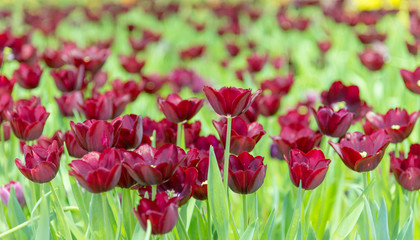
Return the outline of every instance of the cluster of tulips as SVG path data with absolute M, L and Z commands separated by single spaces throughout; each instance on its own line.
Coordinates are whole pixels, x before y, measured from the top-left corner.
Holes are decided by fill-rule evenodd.
M 317 97 L 310 96 L 283 114 L 278 115 L 282 99 L 287 96 L 295 81 L 296 69 L 291 57 L 273 56 L 258 50 L 254 41 L 240 42 L 226 41 L 226 58 L 220 61 L 220 67 L 227 69 L 242 51 L 253 51 L 246 59 L 245 66 L 232 71 L 238 80 L 255 86 L 255 90 L 233 87 L 215 88 L 213 83 L 206 80 L 193 70 L 183 66 L 173 69 L 167 74 L 145 73 L 146 61 L 138 59 L 137 55 L 159 43 L 165 37 L 151 27 L 141 29 L 129 23 L 127 29 L 131 54 L 118 56 L 119 64 L 129 76 L 138 77 L 141 81 L 116 79 L 108 82 L 108 74 L 103 66 L 112 54 L 113 39 L 82 48 L 73 42 L 62 41 L 59 49 L 37 49 L 31 42 L 31 32 L 17 37 L 9 27 L 0 33 L 0 67 L 7 68 L 12 64 L 19 65 L 10 76 L 0 74 L 0 137 L 2 144 L 11 139 L 12 134 L 19 139 L 23 158 L 15 160 L 16 167 L 29 180 L 36 183 L 50 183 L 53 192 L 55 187 L 51 183 L 58 173 L 64 157 L 68 160 L 69 173 L 86 192 L 100 194 L 120 188 L 136 191 L 140 197 L 139 203 L 132 210 L 145 232 L 150 228 L 153 235 L 167 234 L 177 225 L 179 208 L 193 198 L 200 201 L 208 200 L 208 184 L 209 166 L 214 156 L 226 192 L 230 190 L 243 196 L 254 193 L 263 185 L 268 168 L 263 159 L 270 156 L 255 156 L 253 150 L 266 133 L 258 119 L 278 116 L 279 134 L 270 133 L 272 144 L 266 147 L 272 158 L 287 161 L 291 182 L 300 189 L 313 190 L 323 182 L 331 162 L 327 149 L 333 149 L 349 169 L 358 172 L 368 172 L 376 169 L 384 157 L 388 145 L 401 143 L 410 136 L 420 115 L 420 110 L 409 113 L 403 108 L 393 108 L 384 113 L 376 113 L 360 96 L 358 86 L 336 81 L 319 95 L 322 105 L 317 108 Z M 362 64 L 370 71 L 380 71 L 387 61 L 383 43 L 388 35 L 377 32 L 375 24 L 384 16 L 394 11 L 376 11 L 351 14 L 345 12 L 341 0 L 323 9 L 325 16 L 350 26 L 367 25 L 368 32 L 357 33 L 359 40 L 366 46 L 364 52 L 358 55 Z M 61 118 L 67 118 L 66 132 L 58 130 L 50 137 L 42 135 L 50 114 L 42 104 L 40 97 L 16 99 L 14 91 L 37 89 L 47 70 L 60 93 L 55 99 Z M 409 191 L 420 190 L 420 144 L 411 144 L 409 152 L 390 152 L 390 168 L 400 186 Z M 251 22 L 258 21 L 263 11 L 244 3 L 231 5 L 221 4 L 212 8 L 214 16 L 227 18 L 227 23 L 217 29 L 217 36 L 241 35 L 245 31 L 239 16 L 247 14 Z M 25 11 L 25 23 L 51 37 L 57 27 L 75 8 L 59 8 L 45 7 L 38 16 Z M 140 93 L 156 99 L 156 104 L 165 117 L 159 121 L 137 114 L 122 115 L 128 105 L 137 100 Z M 106 4 L 96 12 L 84 7 L 83 12 L 88 21 L 97 22 L 108 12 L 115 22 L 122 15 L 139 6 L 133 5 Z M 312 24 L 309 18 L 290 16 L 286 8 L 281 7 L 276 14 L 277 23 L 283 31 L 304 31 Z M 192 120 L 204 106 L 211 108 L 221 119 L 211 121 L 218 135 L 200 136 L 202 122 Z M 195 44 L 177 51 L 179 62 L 192 62 L 206 54 L 206 45 Z M 178 12 L 180 5 L 171 3 L 157 7 L 153 4 L 142 6 L 144 11 L 162 20 Z M 420 96 L 420 67 L 413 71 L 401 69 L 400 74 L 407 89 Z M 26 204 L 21 184 L 13 180 L 0 189 L 2 203 L 7 205 L 12 187 L 21 206 Z M 411 54 L 417 54 L 420 32 L 420 16 L 415 12 L 410 12 L 410 32 L 416 39 L 414 45 L 406 43 Z M 259 81 L 258 74 L 268 67 L 278 70 L 288 66 L 288 73 Z M 325 56 L 333 44 L 326 38 L 318 42 L 321 67 L 325 67 Z M 204 94 L 206 98 L 182 98 L 182 90 L 188 88 L 195 94 Z M 187 22 L 198 32 L 204 31 L 207 26 L 188 18 Z M 350 126 L 362 123 L 363 132 L 349 132 Z M 169 87 L 172 93 L 165 97 L 157 96 L 164 87 Z M 244 226 L 248 223 L 246 204 L 244 204 Z M 312 117 L 316 122 L 318 130 L 311 128 Z M 298 7 L 305 2 L 297 1 Z M 209 7 L 201 4 L 197 8 Z

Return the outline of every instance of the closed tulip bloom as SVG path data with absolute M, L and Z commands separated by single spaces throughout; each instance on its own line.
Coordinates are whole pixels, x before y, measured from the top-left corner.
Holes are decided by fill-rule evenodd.
M 11 129 L 10 124 L 10 122 L 4 122 L 0 124 L 0 126 L 3 130 L 3 139 L 0 139 L 0 143 L 2 140 L 7 141 L 10 139 L 11 132 L 10 127 Z
M 371 132 L 378 129 L 385 129 L 387 133 L 390 137 L 391 143 L 397 143 L 401 142 L 408 137 L 411 133 L 417 120 L 420 115 L 420 111 L 418 111 L 408 114 L 405 109 L 395 108 L 396 109 L 391 109 L 385 114 L 376 114 L 370 111 L 366 116 L 366 121 L 363 126 L 364 129 L 367 134 L 373 133 Z
M 294 76 L 291 72 L 286 76 L 278 76 L 274 78 L 266 80 L 264 80 L 261 84 L 261 88 L 264 92 L 264 90 L 269 90 L 273 94 L 282 96 L 287 94 L 290 90 L 294 82 Z
M 346 109 L 341 109 L 338 111 L 334 111 L 331 107 L 327 106 L 320 106 L 317 111 L 313 108 L 311 108 L 314 116 L 316 120 L 320 131 L 325 135 L 332 137 L 340 138 L 340 137 L 344 136 L 350 127 L 353 119 L 354 114 L 350 112 Z
M 276 114 L 280 107 L 281 98 L 280 96 L 272 95 L 261 95 L 255 100 L 258 105 L 258 110 L 260 114 L 267 117 Z
M 292 149 L 290 152 L 290 157 L 286 156 L 285 157 L 288 163 L 290 176 L 292 182 L 297 188 L 301 183 L 302 189 L 309 190 L 313 190 L 321 184 L 324 179 L 331 161 L 332 160 L 326 159 L 322 151 L 317 149 L 313 149 L 307 153 L 305 153 L 297 149 Z
M 134 149 L 140 146 L 143 136 L 143 124 L 142 117 L 139 115 L 130 114 L 132 115 L 126 115 L 122 117 L 118 117 L 113 120 L 112 122 L 118 121 L 122 121 L 121 127 L 119 132 L 118 141 L 116 147 L 121 148 L 130 149 Z
M 420 46 L 420 41 L 416 40 L 415 40 L 413 44 L 410 43 L 406 41 L 406 43 L 407 49 L 410 54 L 414 56 L 417 56 L 418 55 L 418 51 Z
M 231 155 L 229 158 L 229 178 L 228 183 L 231 190 L 237 193 L 242 194 L 250 194 L 256 192 L 262 185 L 264 181 L 266 173 L 267 166 L 263 164 L 264 158 L 259 156 L 255 157 L 246 152 L 244 152 L 237 156 Z
M 394 153 L 390 153 L 391 159 L 391 171 L 393 172 L 396 179 L 401 186 L 405 189 L 409 191 L 416 191 L 420 189 L 420 144 L 414 144 L 410 146 L 410 150 L 406 159 L 402 153 L 397 158 Z
M 40 68 L 39 64 L 35 64 L 34 66 L 29 65 L 25 63 L 21 63 L 18 69 L 14 71 L 13 77 L 22 88 L 29 89 L 33 89 L 37 87 L 41 78 L 42 73 L 42 69 Z
M 213 87 L 205 86 L 203 90 L 206 95 L 207 99 L 214 110 L 218 114 L 222 116 L 231 117 L 235 117 L 240 115 L 246 111 L 250 106 L 255 99 L 261 92 L 261 90 L 257 90 L 254 94 L 251 93 L 251 89 L 246 89 L 231 87 L 223 87 L 218 90 L 211 88 Z
M 64 141 L 66 145 L 66 148 L 70 156 L 76 158 L 81 158 L 88 153 L 88 151 L 82 148 L 77 142 L 72 131 L 70 130 L 64 134 Z
M 127 94 L 130 96 L 130 101 L 132 102 L 136 100 L 138 96 L 141 92 L 142 91 L 141 87 L 139 83 L 133 80 L 131 80 L 124 82 L 119 79 L 115 79 L 111 84 L 113 88 L 113 90 L 116 94 L 118 96 L 123 96 Z
M 3 122 L 3 116 L 5 111 L 8 110 L 12 110 L 13 104 L 13 99 L 11 95 L 6 93 L 4 94 L 0 94 L 0 123 Z
M 159 148 L 154 148 L 148 145 L 143 145 L 134 151 L 130 152 L 125 150 L 124 155 L 125 159 L 123 165 L 137 183 L 143 185 L 156 185 L 164 183 L 170 179 L 178 167 L 186 158 L 185 152 L 180 148 L 172 144 L 166 144 Z
M 69 53 L 69 55 L 73 65 L 77 67 L 83 66 L 86 71 L 89 71 L 95 73 L 103 66 L 108 57 L 111 53 L 112 52 L 108 49 L 102 49 L 95 46 L 81 50 L 83 49 L 76 49 L 78 48 L 72 49 Z
M 280 126 L 283 128 L 290 125 L 295 124 L 300 124 L 303 126 L 309 127 L 309 119 L 310 115 L 308 111 L 303 112 L 298 110 L 299 109 L 294 109 L 287 112 L 287 113 L 278 117 L 278 121 Z
M 62 92 L 70 92 L 74 91 L 79 90 L 85 85 L 84 81 L 85 77 L 84 71 L 79 70 L 81 69 L 72 68 L 68 68 L 70 69 L 65 69 L 55 70 L 51 71 L 50 74 L 53 78 L 55 82 L 57 88 Z
M 145 61 L 139 61 L 137 60 L 135 55 L 130 55 L 132 56 L 120 56 L 119 59 L 120 63 L 125 70 L 129 73 L 140 73 L 140 72 L 143 68 L 145 64 Z
M 231 57 L 234 57 L 238 55 L 240 51 L 240 49 L 238 45 L 234 43 L 226 43 L 226 45 L 225 46 Z
M 384 56 L 380 53 L 370 49 L 366 49 L 364 52 L 358 55 L 360 60 L 363 65 L 371 71 L 376 71 L 381 70 L 385 62 Z
M 74 115 L 74 111 L 81 112 L 81 107 L 83 104 L 84 100 L 83 95 L 81 91 L 76 91 L 68 93 L 64 93 L 59 97 L 54 97 L 55 101 L 56 101 L 61 115 L 65 117 L 73 117 Z
M 12 78 L 10 81 L 6 76 L 0 75 L 0 95 L 8 94 L 9 95 L 11 94 L 15 83 L 16 79 Z
M 420 67 L 418 67 L 412 72 L 408 70 L 402 69 L 401 68 L 400 73 L 407 89 L 414 93 L 419 94 L 420 94 Z
M 90 151 L 103 152 L 105 149 L 113 147 L 117 144 L 120 130 L 122 124 L 122 120 L 117 120 L 110 123 L 106 121 L 102 120 L 87 120 L 82 123 L 74 123 L 72 120 L 70 123 L 71 129 L 73 133 L 78 144 L 85 150 Z
M 87 190 L 92 193 L 100 193 L 109 191 L 113 189 L 118 183 L 120 179 L 122 167 L 121 166 L 122 155 L 118 149 L 110 148 L 101 153 L 95 152 L 91 152 L 87 154 L 80 160 L 76 160 L 72 161 L 69 165 L 71 169 L 69 172 L 69 175 L 75 177 L 78 182 L 81 186 Z
M 155 200 L 144 198 L 141 199 L 139 204 L 133 211 L 139 222 L 144 231 L 148 230 L 147 229 L 147 225 L 148 219 L 151 224 L 152 234 L 155 235 L 165 234 L 171 231 L 175 226 L 178 220 L 178 197 L 171 198 L 170 199 L 166 193 L 160 193 L 156 195 Z
M 64 134 L 60 131 L 62 130 L 59 130 L 55 132 L 51 138 L 50 137 L 42 136 L 36 140 L 37 144 L 46 149 L 47 149 L 55 140 L 58 146 L 58 147 L 62 147 L 64 143 Z
M 233 118 L 232 123 L 230 146 L 230 153 L 237 155 L 243 152 L 249 152 L 253 150 L 255 146 L 264 134 L 266 133 L 263 129 L 262 125 L 256 122 L 250 123 L 246 123 L 241 117 Z M 227 120 L 224 117 L 220 122 L 212 120 L 215 127 L 218 133 L 222 143 L 224 147 L 226 143 Z
M 25 106 L 21 106 L 12 111 L 5 111 L 5 115 L 6 119 L 10 122 L 14 135 L 18 138 L 22 140 L 27 141 L 35 140 L 40 137 L 44 128 L 45 123 L 49 115 L 46 111 L 45 107 L 41 106 L 36 106 L 32 108 Z
M 159 97 L 158 100 L 159 108 L 169 120 L 175 123 L 178 123 L 190 120 L 190 119 L 196 115 L 203 105 L 204 101 L 203 99 L 193 98 L 182 100 L 177 93 L 173 93 L 168 96 L 166 100 Z
M 114 118 L 120 115 L 124 110 L 126 105 L 130 102 L 130 98 L 129 94 L 124 95 L 119 97 L 115 91 L 109 91 L 103 94 L 99 94 L 95 95 L 91 98 L 86 99 L 83 105 L 80 106 L 83 112 L 87 119 L 105 120 L 109 120 Z
M 62 51 L 50 49 L 46 49 L 43 54 L 42 57 L 43 60 L 48 67 L 53 68 L 59 68 L 65 65 L 66 63 L 64 59 L 65 57 Z
M 63 148 L 59 148 L 55 140 L 47 149 L 42 147 L 39 145 L 30 146 L 25 144 L 23 148 L 24 152 L 25 164 L 22 163 L 20 159 L 15 159 L 15 163 L 18 168 L 23 175 L 30 180 L 37 183 L 46 183 L 51 181 L 56 175 L 58 171 L 60 164 L 60 158 Z
M 182 60 L 189 60 L 200 57 L 204 52 L 206 48 L 204 45 L 197 45 L 195 46 L 191 46 L 191 47 L 180 51 L 179 55 Z
M 253 54 L 247 58 L 249 72 L 255 73 L 261 71 L 265 65 L 268 59 L 268 54 L 260 55 L 262 54 L 255 53 Z
M 357 172 L 365 172 L 373 170 L 378 166 L 383 157 L 386 148 L 390 142 L 390 138 L 384 130 L 378 130 L 369 135 L 365 135 L 360 132 L 348 133 L 343 137 L 339 143 L 336 143 L 329 141 L 329 143 L 334 149 L 340 157 L 345 165 L 349 168 Z
M 321 41 L 317 43 L 317 45 L 321 52 L 323 54 L 327 53 L 331 47 L 332 44 L 331 41 L 325 40 L 327 41 Z
M 22 186 L 19 181 L 10 181 L 9 183 L 2 187 L 0 187 L 0 198 L 5 206 L 7 206 L 9 201 L 11 188 L 13 187 L 17 199 L 21 207 L 24 207 L 26 204 Z
M 161 76 L 157 74 L 152 74 L 150 75 L 142 75 L 142 80 L 140 83 L 141 89 L 147 93 L 152 94 L 153 94 L 160 90 L 165 82 L 166 82 L 166 78 L 165 76 Z

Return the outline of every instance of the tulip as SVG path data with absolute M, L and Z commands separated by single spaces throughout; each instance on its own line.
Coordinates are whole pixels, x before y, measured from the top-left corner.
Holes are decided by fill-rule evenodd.
M 162 184 L 157 188 L 163 191 L 172 191 L 177 198 L 178 196 L 179 202 L 179 206 L 182 206 L 187 203 L 190 198 L 192 197 L 198 173 L 198 170 L 193 167 L 186 168 L 178 167 L 176 171 L 168 181 Z
M 258 101 L 254 101 L 248 109 L 248 110 L 239 116 L 242 118 L 248 123 L 256 122 L 260 114 L 259 105 L 257 102 Z
M 321 184 L 324 179 L 331 161 L 332 160 L 326 159 L 322 151 L 317 149 L 313 149 L 307 153 L 305 153 L 297 149 L 292 149 L 290 152 L 290 157 L 284 156 L 288 164 L 289 168 L 290 177 L 293 184 L 298 188 L 301 184 L 302 189 L 309 190 L 313 190 Z
M 78 68 L 82 66 L 84 66 L 83 67 L 85 71 L 89 71 L 93 73 L 96 73 L 103 65 L 111 53 L 112 52 L 108 49 L 102 49 L 94 46 L 86 49 L 80 50 L 82 49 L 74 49 L 69 52 L 69 54 L 71 61 L 74 66 Z
M 180 98 L 178 94 L 173 93 L 168 96 L 166 100 L 159 97 L 158 100 L 159 108 L 169 120 L 175 123 L 181 123 L 189 120 L 196 115 L 203 105 L 204 101 L 203 99 L 194 98 L 186 99 L 184 100 Z
M 35 108 L 36 106 L 40 106 L 41 104 L 41 102 L 40 97 L 32 96 L 28 99 L 21 99 L 17 100 L 14 104 L 14 108 L 17 109 L 21 107 L 27 107 L 31 109 Z
M 65 117 L 73 117 L 75 111 L 80 112 L 82 111 L 80 106 L 82 106 L 84 101 L 82 92 L 80 91 L 76 91 L 68 93 L 63 93 L 60 97 L 56 97 L 54 98 L 56 101 L 61 115 Z
M 0 197 L 4 205 L 7 206 L 9 200 L 11 188 L 12 188 L 13 186 L 16 197 L 21 207 L 24 207 L 26 204 L 22 186 L 20 183 L 21 182 L 14 181 L 10 181 L 9 183 L 2 187 L 0 187 Z
M 190 144 L 189 147 L 191 149 L 196 149 L 201 153 L 203 153 L 208 156 L 210 148 L 210 146 L 212 146 L 214 150 L 216 158 L 219 162 L 222 158 L 223 160 L 224 149 L 219 139 L 215 138 L 217 137 L 213 135 L 210 135 L 206 136 L 202 136 L 198 137 L 195 141 Z
M 226 45 L 225 46 L 231 57 L 234 57 L 238 55 L 240 51 L 240 48 L 234 43 L 226 43 Z
M 272 116 L 276 114 L 280 107 L 280 105 L 281 97 L 274 95 L 260 95 L 255 101 L 258 105 L 258 110 L 261 115 L 268 117 L 268 116 Z
M 344 103 L 346 108 L 351 112 L 355 114 L 355 120 L 359 120 L 363 118 L 372 108 L 368 106 L 365 102 L 360 99 L 359 92 L 359 88 L 354 85 L 347 86 L 339 81 L 335 81 L 331 86 L 329 90 L 321 93 L 321 98 L 322 104 L 335 108 L 342 103 Z
M 370 49 L 366 49 L 364 52 L 358 55 L 363 65 L 371 71 L 376 71 L 381 70 L 385 62 L 384 56 L 380 53 L 376 51 Z
M 243 152 L 249 152 L 253 150 L 255 146 L 264 134 L 266 133 L 263 129 L 262 125 L 256 122 L 252 123 L 246 123 L 241 117 L 237 117 L 232 119 L 231 139 L 230 144 L 230 153 L 237 155 Z M 226 144 L 227 123 L 226 119 L 222 119 L 222 120 L 218 122 L 213 120 L 213 124 L 217 131 L 224 147 Z
M 321 41 L 317 43 L 318 47 L 320 50 L 322 54 L 326 54 L 329 50 L 331 47 L 332 43 L 329 41 Z
M 272 79 L 266 80 L 261 83 L 261 88 L 263 91 L 266 90 L 270 90 L 272 94 L 281 96 L 285 95 L 289 92 L 294 81 L 294 75 L 290 73 L 286 76 L 278 76 Z
M 304 126 L 309 127 L 309 120 L 310 114 L 309 116 L 308 112 L 304 113 L 302 113 L 298 110 L 290 110 L 285 114 L 278 117 L 278 121 L 280 126 L 283 128 L 290 125 L 296 124 L 300 124 Z
M 142 75 L 142 80 L 140 83 L 141 89 L 147 93 L 152 94 L 153 94 L 160 90 L 165 82 L 166 81 L 165 77 L 157 75 L 158 74 L 153 74 L 146 76 L 147 75 Z
M 357 172 L 365 172 L 373 170 L 378 166 L 383 157 L 386 148 L 390 142 L 390 138 L 387 134 L 385 130 L 378 130 L 369 135 L 364 135 L 360 132 L 348 133 L 341 139 L 339 143 L 336 143 L 329 141 L 329 143 L 334 149 L 340 157 L 345 165 L 349 168 Z
M 406 42 L 407 49 L 410 54 L 414 56 L 417 56 L 418 54 L 418 50 L 420 46 L 420 41 L 416 40 L 415 41 L 413 44 L 411 44 L 408 42 Z
M 36 141 L 38 145 L 46 149 L 47 149 L 55 140 L 58 146 L 58 147 L 62 147 L 64 143 L 64 134 L 60 131 L 62 130 L 57 130 L 51 138 L 45 136 L 41 136 L 41 137 L 36 140 L 38 141 Z
M 142 90 L 140 84 L 132 80 L 124 82 L 118 79 L 115 79 L 111 84 L 117 96 L 122 97 L 127 94 L 130 96 L 130 100 L 131 102 L 135 101 Z
M 408 70 L 402 69 L 401 68 L 400 73 L 407 89 L 414 93 L 419 94 L 420 94 L 420 67 L 418 67 L 412 72 Z
M 118 117 L 113 120 L 112 122 L 120 121 L 122 122 L 121 127 L 119 132 L 118 141 L 116 145 L 118 148 L 133 149 L 139 147 L 141 143 L 143 136 L 143 124 L 142 117 L 139 115 L 130 114 L 132 115 L 126 115 L 122 117 Z
M 125 70 L 129 73 L 140 73 L 144 66 L 145 65 L 145 61 L 139 61 L 137 60 L 135 55 L 130 55 L 132 56 L 120 56 L 119 59 L 120 63 Z
M 82 148 L 89 151 L 103 152 L 105 149 L 113 147 L 117 144 L 121 126 L 123 121 L 119 120 L 113 121 L 112 123 L 102 120 L 87 120 L 82 123 L 75 123 L 71 120 L 70 123 L 71 129 L 77 142 L 80 146 Z
M 178 68 L 176 69 L 175 69 L 169 74 L 167 78 L 169 82 L 172 86 L 174 92 L 179 92 L 183 89 L 181 88 L 187 87 L 191 89 L 194 93 L 200 93 L 202 90 L 204 85 L 204 81 L 197 73 L 192 70 L 190 70 L 183 68 Z
M 252 94 L 250 89 L 244 89 L 232 87 L 224 87 L 218 90 L 216 90 L 209 86 L 205 86 L 203 90 L 206 95 L 207 99 L 214 110 L 218 114 L 222 116 L 230 117 L 234 117 L 238 116 L 246 111 L 255 99 L 261 92 L 261 89 Z
M 25 144 L 23 148 L 24 149 L 25 165 L 19 159 L 15 158 L 15 163 L 19 170 L 25 177 L 34 182 L 39 183 L 46 183 L 51 181 L 56 175 L 58 171 L 60 164 L 60 157 L 63 150 L 62 146 L 59 149 L 57 142 L 53 140 L 53 143 L 46 149 L 39 145 L 30 146 Z
M 0 136 L 0 141 L 8 141 L 10 138 L 10 132 L 11 134 L 10 127 L 11 129 L 10 124 L 9 122 L 4 122 L 0 124 L 0 128 L 1 127 L 3 132 L 3 136 L 1 138 Z
M 243 152 L 237 156 L 231 155 L 229 159 L 230 163 L 229 174 L 229 178 L 228 182 L 231 189 L 233 191 L 240 194 L 249 194 L 253 193 L 259 189 L 263 184 L 266 173 L 267 166 L 262 163 L 264 158 L 259 156 L 255 157 L 246 152 Z
M 257 54 L 258 53 L 253 53 L 252 55 L 247 58 L 248 65 L 248 69 L 251 73 L 255 73 L 261 71 L 267 62 L 268 56 L 267 54 L 263 55 Z
M 359 34 L 357 36 L 362 43 L 364 44 L 368 44 L 373 43 L 376 41 L 383 42 L 387 38 L 387 34 L 381 34 L 374 28 L 370 28 L 368 32 Z
M 0 75 L 0 95 L 8 94 L 9 95 L 11 94 L 15 83 L 16 79 L 12 78 L 9 82 L 9 80 L 6 76 Z
M 170 179 L 178 167 L 186 158 L 185 152 L 180 148 L 172 144 L 166 144 L 159 148 L 154 148 L 148 145 L 143 145 L 134 151 L 133 152 L 125 151 L 124 156 L 125 159 L 123 163 L 124 168 L 128 171 L 132 178 L 142 185 L 156 185 L 164 183 Z
M 60 50 L 46 49 L 43 54 L 42 57 L 43 60 L 48 67 L 53 68 L 59 68 L 65 65 L 66 63 L 67 62 L 63 59 L 65 58 L 63 52 L 59 51 Z
M 80 146 L 77 142 L 72 131 L 70 130 L 64 134 L 64 141 L 66 145 L 66 148 L 70 156 L 74 157 L 75 158 L 81 158 L 88 153 L 88 151 L 80 147 Z
M 204 45 L 195 45 L 197 46 L 192 46 L 189 48 L 182 50 L 179 54 L 181 59 L 184 60 L 190 60 L 201 56 L 204 52 L 206 48 Z
M 278 56 L 278 57 L 273 58 L 271 61 L 272 66 L 277 70 L 281 69 L 284 65 L 285 63 L 285 59 L 282 57 Z
M 45 123 L 49 115 L 46 111 L 45 107 L 41 106 L 36 106 L 32 108 L 25 106 L 20 106 L 13 111 L 6 110 L 5 115 L 6 119 L 10 122 L 12 130 L 16 137 L 22 140 L 27 141 L 35 140 L 41 136 Z
M 178 218 L 178 197 L 170 198 L 170 200 L 166 193 L 160 193 L 156 195 L 156 199 L 154 200 L 143 198 L 141 199 L 139 204 L 133 211 L 139 222 L 144 231 L 148 230 L 147 229 L 147 222 L 150 221 L 153 236 L 154 235 L 165 234 L 171 231 L 175 226 L 177 222 Z
M 410 135 L 418 118 L 420 115 L 420 111 L 413 112 L 412 114 L 408 114 L 405 109 L 395 108 L 396 109 L 391 109 L 385 114 L 376 114 L 370 111 L 366 116 L 366 121 L 363 126 L 364 129 L 367 134 L 371 134 L 374 130 L 381 129 L 385 129 L 387 133 L 390 137 L 391 143 L 400 143 Z
M 100 193 L 109 191 L 113 189 L 118 183 L 120 179 L 122 169 L 121 164 L 122 158 L 122 154 L 118 149 L 110 148 L 101 153 L 95 152 L 91 152 L 87 154 L 80 160 L 76 160 L 72 161 L 69 165 L 71 169 L 69 172 L 69 175 L 75 177 L 78 182 L 81 186 L 87 190 L 92 193 Z
M 21 63 L 18 69 L 14 71 L 13 77 L 22 88 L 29 89 L 33 89 L 37 87 L 41 78 L 42 72 L 42 70 L 38 64 L 31 66 L 25 63 Z
M 65 69 L 55 70 L 51 71 L 50 73 L 53 78 L 58 89 L 62 92 L 70 92 L 74 91 L 79 90 L 85 85 L 84 81 L 85 77 L 84 71 L 80 69 L 70 68 L 69 69 Z
M 5 111 L 8 110 L 12 110 L 13 104 L 13 100 L 11 95 L 6 93 L 0 95 L 0 123 L 3 122 L 3 116 Z
M 130 102 L 130 97 L 128 93 L 122 96 L 118 96 L 116 92 L 112 91 L 109 91 L 103 94 L 96 94 L 91 98 L 86 99 L 84 104 L 80 106 L 83 112 L 87 119 L 106 120 L 112 119 L 120 115 L 124 110 L 126 105 Z
M 397 158 L 394 153 L 390 153 L 391 159 L 391 171 L 393 172 L 396 179 L 401 186 L 405 189 L 409 191 L 416 191 L 420 189 L 420 144 L 414 144 L 410 146 L 410 150 L 406 159 L 402 153 Z
M 345 135 L 351 125 L 353 118 L 354 114 L 350 112 L 346 109 L 340 109 L 339 111 L 335 112 L 331 107 L 327 106 L 320 106 L 317 111 L 313 108 L 311 108 L 314 116 L 317 122 L 319 129 L 323 134 L 331 137 L 335 137 L 340 138 Z

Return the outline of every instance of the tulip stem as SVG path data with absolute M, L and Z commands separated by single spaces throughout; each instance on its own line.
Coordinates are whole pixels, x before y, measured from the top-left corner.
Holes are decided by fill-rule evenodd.
M 104 213 L 104 223 L 105 233 L 107 238 L 111 238 L 110 227 L 111 226 L 107 226 L 107 224 L 109 220 L 108 209 L 108 205 L 106 196 L 106 192 L 102 193 L 101 194 L 102 202 L 102 206 Z
M 72 239 L 70 231 L 66 222 L 64 211 L 54 187 L 51 181 L 49 183 L 53 197 L 53 201 L 54 201 L 56 205 L 56 209 L 59 216 L 60 216 L 61 220 L 60 224 L 61 224 L 65 232 L 64 231 L 65 237 L 65 239 Z
M 231 133 L 232 117 L 228 116 L 227 117 L 227 129 L 225 142 L 224 161 L 224 177 L 223 179 L 225 187 L 225 189 L 228 193 L 228 181 L 229 163 L 230 149 L 231 137 Z
M 152 140 L 151 145 L 153 148 L 156 148 L 156 130 L 153 130 L 152 136 Z
M 151 197 L 152 201 L 154 201 L 156 196 L 157 190 L 157 185 L 152 185 L 152 196 Z
M 363 179 L 364 190 L 365 189 L 366 189 L 368 185 L 368 172 L 364 172 L 362 173 Z
M 185 148 L 185 146 L 182 146 L 185 145 L 185 141 L 184 144 L 183 143 L 184 128 L 184 124 L 185 123 L 181 122 L 177 124 L 177 132 L 176 145 L 181 148 Z
M 243 215 L 244 227 L 244 231 L 245 233 L 248 224 L 246 223 L 248 223 L 247 210 L 247 195 L 245 194 L 242 195 L 243 205 Z
M 211 218 L 210 204 L 208 199 L 206 200 L 207 206 L 207 219 L 208 223 L 207 221 L 208 229 L 208 239 L 211 240 L 212 238 L 212 233 Z

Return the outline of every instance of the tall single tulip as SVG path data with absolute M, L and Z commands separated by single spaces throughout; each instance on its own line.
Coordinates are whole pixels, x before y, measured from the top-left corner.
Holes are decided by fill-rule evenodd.
M 412 72 L 408 70 L 402 69 L 401 68 L 400 73 L 407 89 L 414 93 L 419 94 L 420 94 L 420 67 L 418 67 Z
M 264 181 L 266 173 L 267 166 L 263 164 L 264 158 L 259 156 L 254 157 L 245 151 L 237 156 L 231 155 L 229 159 L 230 162 L 229 167 L 229 187 L 235 192 L 241 194 L 249 194 L 253 193 L 259 189 L 262 185 Z

